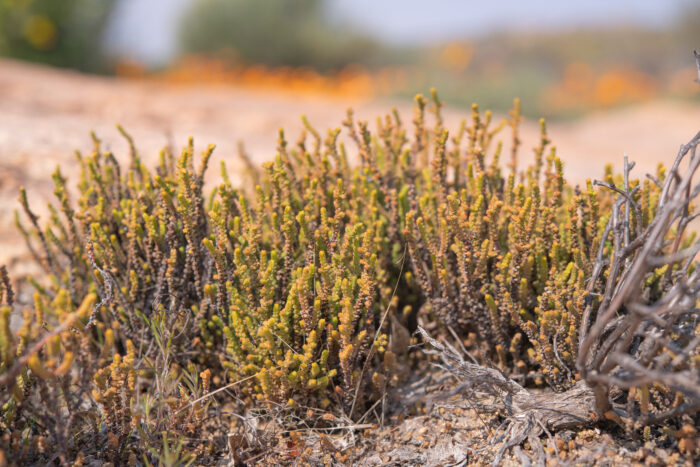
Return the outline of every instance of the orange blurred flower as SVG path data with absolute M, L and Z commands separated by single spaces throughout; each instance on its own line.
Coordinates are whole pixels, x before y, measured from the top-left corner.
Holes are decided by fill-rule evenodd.
M 650 99 L 656 95 L 656 83 L 652 77 L 644 73 L 635 70 L 625 69 L 612 69 L 600 76 L 596 81 L 593 93 L 593 98 L 596 104 L 601 107 L 608 107 L 616 104 L 641 101 Z
M 561 81 L 545 91 L 542 100 L 545 108 L 550 111 L 560 112 L 565 111 L 580 111 L 601 108 L 606 108 L 622 104 L 645 101 L 656 97 L 659 93 L 659 86 L 656 79 L 645 73 L 634 69 L 623 67 L 615 67 L 596 75 L 590 66 L 583 62 L 572 62 L 566 67 Z
M 317 94 L 341 97 L 368 98 L 395 88 L 406 80 L 405 71 L 386 67 L 375 74 L 360 65 L 349 65 L 336 73 L 322 74 L 308 67 L 269 67 L 260 64 L 248 65 L 233 65 L 225 61 L 190 55 L 166 71 L 152 78 L 174 83 L 202 83 L 235 85 L 258 89 L 274 90 L 299 94 Z
M 440 64 L 442 68 L 453 71 L 465 71 L 473 56 L 474 50 L 472 44 L 462 43 L 450 43 L 443 47 L 440 56 Z

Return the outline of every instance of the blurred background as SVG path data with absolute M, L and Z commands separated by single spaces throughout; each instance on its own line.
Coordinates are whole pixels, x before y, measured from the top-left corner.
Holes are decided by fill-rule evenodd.
M 466 105 L 476 101 L 497 111 L 509 108 L 515 95 L 521 98 L 525 114 L 557 118 L 574 118 L 592 110 L 613 108 L 663 97 L 697 99 L 691 51 L 700 47 L 700 2 L 687 0 L 634 0 L 573 2 L 496 0 L 488 2 L 395 0 L 0 0 L 0 55 L 82 71 L 135 78 L 156 78 L 181 83 L 211 83 L 355 98 L 410 97 L 435 85 L 449 104 Z
M 500 0 L 477 2 L 457 0 L 107 0 L 0 0 L 0 263 L 7 263 L 17 275 L 24 271 L 26 252 L 12 222 L 19 186 L 24 185 L 43 220 L 48 212 L 39 208 L 53 196 L 50 175 L 56 166 L 73 182 L 78 179 L 74 150 L 92 152 L 91 129 L 121 161 L 128 156 L 127 144 L 114 127 L 118 122 L 132 134 L 143 159 L 153 163 L 164 144 L 177 150 L 193 135 L 198 149 L 216 143 L 215 160 L 226 162 L 232 179 L 239 178 L 238 142 L 243 142 L 247 153 L 257 164 L 274 157 L 279 127 L 285 129 L 290 140 L 296 141 L 303 113 L 320 130 L 340 126 L 348 106 L 355 108 L 357 118 L 371 120 L 395 107 L 410 122 L 413 96 L 435 87 L 446 104 L 444 115 L 447 128 L 457 128 L 473 102 L 494 110 L 496 124 L 519 96 L 526 119 L 521 129 L 523 167 L 530 163 L 530 149 L 539 141 L 538 117 L 547 117 L 549 134 L 565 164 L 566 175 L 576 184 L 601 175 L 606 162 L 620 167 L 624 152 L 637 164 L 633 176 L 655 171 L 658 162 L 671 163 L 678 148 L 700 129 L 700 93 L 692 50 L 700 48 L 700 1 L 696 0 L 589 0 L 585 2 Z

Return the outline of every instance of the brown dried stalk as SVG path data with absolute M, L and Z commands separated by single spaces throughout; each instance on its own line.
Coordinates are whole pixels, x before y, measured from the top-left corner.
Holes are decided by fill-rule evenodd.
M 430 402 L 461 394 L 472 402 L 471 407 L 482 412 L 498 412 L 507 418 L 502 427 L 505 431 L 498 437 L 494 434 L 494 443 L 502 443 L 500 448 L 493 461 L 493 465 L 499 465 L 505 452 L 526 440 L 534 447 L 540 445 L 538 437 L 543 433 L 580 426 L 594 421 L 590 414 L 595 414 L 595 396 L 585 382 L 580 381 L 564 393 L 532 393 L 513 380 L 506 377 L 498 370 L 465 361 L 457 350 L 449 344 L 440 342 L 430 337 L 423 327 L 418 328 L 422 337 L 437 350 L 425 352 L 437 354 L 442 362 L 437 366 L 447 371 L 463 382 L 452 390 L 432 398 Z M 544 455 L 542 450 L 534 448 L 536 461 L 544 461 Z

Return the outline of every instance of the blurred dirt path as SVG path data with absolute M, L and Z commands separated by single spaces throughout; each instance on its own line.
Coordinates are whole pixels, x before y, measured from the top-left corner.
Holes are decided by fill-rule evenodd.
M 26 186 L 32 203 L 41 213 L 53 190 L 50 174 L 58 164 L 74 183 L 76 174 L 75 149 L 85 152 L 91 151 L 90 130 L 94 130 L 119 159 L 125 160 L 128 147 L 115 128 L 117 122 L 131 133 L 143 158 L 149 163 L 156 159 L 160 148 L 169 143 L 179 149 L 190 135 L 195 137 L 196 148 L 203 149 L 210 143 L 216 144 L 215 163 L 210 175 L 218 175 L 218 160 L 226 160 L 230 171 L 237 171 L 236 146 L 242 140 L 255 161 L 262 162 L 274 157 L 278 128 L 284 127 L 290 141 L 296 140 L 301 124 L 299 116 L 304 113 L 319 130 L 339 126 L 348 106 L 355 107 L 357 118 L 371 120 L 396 105 L 408 123 L 411 118 L 411 104 L 406 102 L 344 100 L 255 91 L 232 87 L 173 86 L 154 82 L 132 81 L 86 75 L 0 59 L 0 264 L 8 263 L 15 277 L 30 270 L 20 261 L 24 250 L 12 224 L 19 185 Z M 700 128 L 700 105 L 665 102 L 656 102 L 608 113 L 594 114 L 576 122 L 549 124 L 549 134 L 565 162 L 568 178 L 578 182 L 601 175 L 604 163 L 610 161 L 620 167 L 624 151 L 637 163 L 636 174 L 653 171 L 659 160 L 669 164 L 680 144 L 690 139 Z M 523 148 L 535 147 L 538 136 L 537 122 L 529 121 L 523 127 Z M 459 120 L 471 115 L 466 109 L 447 108 L 446 125 L 455 129 Z

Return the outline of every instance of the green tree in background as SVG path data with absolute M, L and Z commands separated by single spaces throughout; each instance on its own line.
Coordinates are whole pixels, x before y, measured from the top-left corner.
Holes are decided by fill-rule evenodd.
M 104 71 L 105 64 L 101 48 L 103 31 L 116 0 L 0 0 L 0 55 L 25 60 L 78 69 L 82 71 Z
M 260 63 L 272 66 L 309 66 L 320 70 L 337 69 L 351 63 L 369 64 L 377 59 L 377 48 L 374 42 L 338 25 L 331 25 L 324 14 L 324 0 L 197 0 L 185 16 L 180 31 L 181 46 L 185 53 L 232 54 L 235 59 L 252 63 Z

